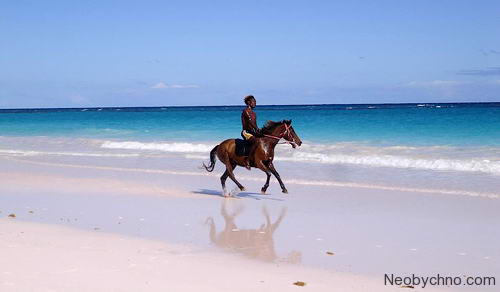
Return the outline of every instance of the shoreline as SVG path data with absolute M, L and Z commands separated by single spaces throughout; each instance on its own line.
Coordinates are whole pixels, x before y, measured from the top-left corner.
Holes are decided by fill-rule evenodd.
M 500 199 L 500 193 L 484 192 L 479 192 L 463 190 L 451 190 L 435 188 L 422 188 L 398 186 L 391 186 L 372 184 L 368 184 L 352 182 L 328 181 L 320 180 L 288 179 L 287 184 L 311 186 L 337 187 L 369 189 L 378 190 L 408 192 L 427 194 L 454 195 L 473 197 L 479 197 L 491 199 Z M 68 168 L 83 169 L 91 169 L 99 171 L 127 172 L 132 173 L 132 172 L 148 174 L 175 175 L 192 176 L 209 177 L 218 178 L 223 173 L 210 173 L 190 171 L 179 171 L 163 169 L 131 168 L 116 167 L 110 166 L 89 165 L 62 163 L 56 163 L 50 162 L 25 160 L 21 158 L 7 158 L 3 157 L 2 159 L 24 163 L 43 166 Z M 265 179 L 247 175 L 239 175 L 238 179 L 243 181 L 260 182 L 265 182 Z M 257 169 L 252 169 L 257 172 Z
M 275 165 L 281 176 L 287 179 L 289 183 L 304 185 L 320 185 L 336 187 L 353 187 L 428 193 L 435 193 L 500 198 L 499 162 L 500 148 L 402 147 L 378 147 L 349 143 L 330 144 L 305 144 L 297 151 L 280 144 L 277 149 Z M 17 138 L 0 137 L 0 159 L 25 164 L 31 169 L 35 163 L 40 167 L 92 168 L 98 171 L 113 171 L 162 174 L 211 175 L 199 170 L 202 163 L 207 161 L 210 151 L 214 146 L 210 143 L 163 141 L 150 142 L 130 141 L 115 142 L 111 148 L 107 140 L 74 138 L 27 137 Z M 262 181 L 265 175 L 254 175 L 255 172 L 238 172 L 238 177 L 252 181 Z M 216 163 L 216 172 L 223 172 L 222 164 Z

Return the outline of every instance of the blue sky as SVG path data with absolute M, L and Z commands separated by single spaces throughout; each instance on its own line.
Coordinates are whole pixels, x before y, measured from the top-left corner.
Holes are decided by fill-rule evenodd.
M 500 101 L 500 1 L 284 1 L 3 1 L 0 6 L 0 108 L 45 107 L 203 105 L 240 104 L 245 95 L 254 94 L 260 104 L 432 102 Z

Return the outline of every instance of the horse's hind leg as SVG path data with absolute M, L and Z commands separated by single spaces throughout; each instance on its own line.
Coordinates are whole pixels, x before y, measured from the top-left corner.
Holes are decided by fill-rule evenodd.
M 237 165 L 233 162 L 234 163 L 226 163 L 226 171 L 231 179 L 238 187 L 241 191 L 244 191 L 245 189 L 236 179 L 234 175 L 233 170 L 236 166 Z
M 271 161 L 268 166 L 268 167 L 271 172 L 277 179 L 282 189 L 283 194 L 284 193 L 288 193 L 288 191 L 285 186 L 281 179 L 279 174 L 274 167 L 273 163 Z
M 229 174 L 227 168 L 226 170 L 222 176 L 220 178 L 223 192 L 223 196 L 226 197 L 227 195 L 226 185 L 225 183 Z

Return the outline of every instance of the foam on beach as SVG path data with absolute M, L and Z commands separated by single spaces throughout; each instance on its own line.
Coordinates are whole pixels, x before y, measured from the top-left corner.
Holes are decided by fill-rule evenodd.
M 373 184 L 341 182 L 332 180 L 326 181 L 318 180 L 288 179 L 287 182 L 289 184 L 332 187 L 343 187 L 381 190 L 410 192 L 430 194 L 455 195 L 474 197 L 480 197 L 492 199 L 496 199 L 500 198 L 500 194 L 489 192 L 480 192 L 460 190 L 403 187 L 397 186 L 389 186 Z M 210 173 L 190 171 L 165 170 L 159 169 L 130 168 L 106 166 L 88 165 L 61 163 L 57 163 L 33 161 L 18 159 L 13 158 L 15 161 L 48 166 L 54 166 L 72 168 L 103 170 L 123 172 L 130 172 L 156 174 L 192 176 L 212 176 L 216 178 L 220 177 L 221 173 Z M 242 175 L 237 178 L 248 181 L 265 182 L 264 178 L 246 175 Z M 238 191 L 237 189 L 233 189 L 230 193 L 231 196 L 237 195 Z
M 410 146 L 404 145 L 379 146 L 349 142 L 324 144 L 305 141 L 301 147 L 293 149 L 288 145 L 278 145 L 276 149 L 275 163 L 278 170 L 287 183 L 332 186 L 355 186 L 365 188 L 406 190 L 429 193 L 455 194 L 494 198 L 498 196 L 498 177 L 500 173 L 500 149 L 495 147 Z M 206 175 L 206 171 L 198 169 L 202 162 L 208 162 L 210 151 L 218 142 L 206 142 L 148 141 L 134 140 L 128 141 L 79 138 L 26 137 L 14 138 L 0 137 L 0 156 L 9 159 L 22 159 L 27 162 L 67 165 L 92 168 L 115 169 L 122 171 L 137 171 L 143 173 L 160 173 L 198 175 Z M 236 177 L 251 180 L 263 180 L 263 176 L 258 171 L 250 173 L 238 173 Z M 222 171 L 223 166 L 219 161 L 217 171 Z M 123 166 L 133 164 L 134 168 Z
M 85 157 L 136 157 L 141 156 L 140 154 L 128 153 L 130 154 L 122 153 L 96 153 L 74 152 L 67 151 L 65 152 L 43 151 L 22 150 L 18 150 L 0 149 L 0 155 L 25 156 L 51 156 L 49 155 L 58 156 L 73 156 L 80 157 L 78 156 Z
M 189 152 L 187 153 L 196 152 L 209 152 L 215 146 L 206 144 L 180 143 L 146 143 L 134 141 L 117 142 L 109 141 L 105 141 L 101 146 L 102 148 L 115 149 L 152 150 L 162 151 L 167 152 Z
M 314 145 L 303 151 L 289 151 L 283 147 L 278 148 L 278 153 L 275 160 L 326 164 L 348 164 L 369 167 L 409 168 L 425 170 L 472 172 L 486 173 L 500 176 L 500 161 L 480 158 L 472 158 L 454 159 L 429 156 L 425 158 L 425 149 L 401 146 L 388 149 L 372 147 L 372 149 L 360 151 L 352 154 L 343 153 L 342 149 L 336 149 L 334 145 L 329 147 Z M 101 149 L 128 150 L 135 150 L 135 153 L 122 153 L 102 152 L 98 153 L 86 152 L 58 151 L 19 150 L 9 149 L 0 149 L 0 155 L 27 156 L 46 156 L 50 155 L 63 156 L 104 157 L 136 157 L 149 155 L 151 151 L 174 153 L 186 153 L 186 158 L 197 159 L 205 159 L 214 146 L 213 144 L 193 143 L 146 143 L 129 141 L 125 142 L 117 142 L 107 141 L 101 144 Z M 390 149 L 408 152 L 402 155 L 392 155 L 386 154 Z
M 479 172 L 500 175 L 500 161 L 494 161 L 483 158 L 465 157 L 461 159 L 452 159 L 454 152 L 462 154 L 464 150 L 451 147 L 416 147 L 400 146 L 378 147 L 349 143 L 339 143 L 337 144 L 306 144 L 298 151 L 291 151 L 285 146 L 278 147 L 278 153 L 275 160 L 329 164 L 349 164 L 376 167 L 410 168 L 426 170 L 452 171 L 467 172 Z M 120 142 L 106 141 L 101 146 L 102 148 L 169 152 L 176 153 L 207 153 L 214 148 L 214 144 L 202 143 L 146 143 L 135 141 Z M 186 157 L 198 159 L 203 156 L 198 155 Z M 497 148 L 489 151 L 498 152 Z M 477 154 L 478 150 L 472 153 Z
M 380 167 L 409 168 L 428 170 L 453 171 L 478 172 L 491 173 L 491 174 L 500 175 L 500 162 L 494 162 L 487 160 L 478 160 L 472 159 L 462 160 L 440 159 L 426 159 L 388 155 L 353 155 L 331 154 L 301 152 L 293 154 L 291 157 L 285 157 L 277 158 L 277 160 L 282 160 L 302 162 L 314 162 L 332 164 L 352 164 L 365 166 Z

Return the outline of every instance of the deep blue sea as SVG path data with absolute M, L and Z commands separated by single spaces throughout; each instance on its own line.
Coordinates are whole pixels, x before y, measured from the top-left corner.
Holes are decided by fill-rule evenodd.
M 378 146 L 402 145 L 409 146 L 500 146 L 500 103 L 449 103 L 439 104 L 305 105 L 257 106 L 258 123 L 260 127 L 268 120 L 292 119 L 294 128 L 302 140 L 317 143 L 355 142 Z M 40 136 L 138 140 L 145 141 L 215 141 L 232 137 L 238 137 L 241 129 L 240 113 L 243 107 L 237 106 L 216 106 L 210 107 L 88 108 L 66 109 L 32 109 L 0 110 L 0 136 Z

